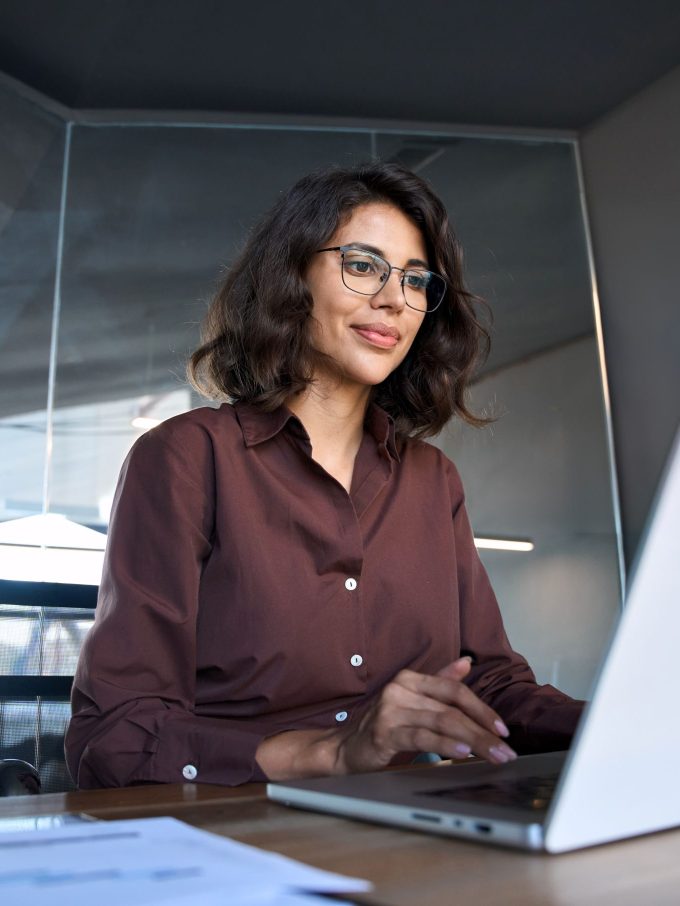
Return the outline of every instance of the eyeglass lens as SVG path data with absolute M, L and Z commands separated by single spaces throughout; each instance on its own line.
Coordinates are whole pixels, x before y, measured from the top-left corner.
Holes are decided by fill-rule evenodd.
M 356 292 L 367 295 L 373 295 L 381 290 L 390 273 L 390 265 L 382 258 L 372 253 L 350 249 L 342 252 L 342 271 L 343 281 L 348 288 Z M 446 289 L 445 281 L 438 275 L 423 269 L 406 269 L 403 273 L 401 282 L 406 303 L 412 308 L 422 311 L 430 311 L 439 306 Z

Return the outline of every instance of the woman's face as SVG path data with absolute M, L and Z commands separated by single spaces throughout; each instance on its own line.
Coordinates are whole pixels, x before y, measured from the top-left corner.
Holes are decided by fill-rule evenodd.
M 315 379 L 326 377 L 368 387 L 381 383 L 400 365 L 410 348 L 426 314 L 406 306 L 400 282 L 402 271 L 393 271 L 381 291 L 374 295 L 362 295 L 344 286 L 341 271 L 341 252 L 329 251 L 314 255 L 306 274 L 306 281 L 313 298 L 311 337 L 314 348 L 332 358 L 335 367 L 330 367 L 321 360 L 315 371 Z M 400 268 L 428 265 L 424 239 L 418 227 L 399 209 L 387 203 L 370 203 L 356 208 L 324 246 L 358 246 L 378 254 L 391 264 Z

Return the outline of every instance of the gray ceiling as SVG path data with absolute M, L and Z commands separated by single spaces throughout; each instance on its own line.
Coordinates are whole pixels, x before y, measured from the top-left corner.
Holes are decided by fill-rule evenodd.
M 0 70 L 73 108 L 172 109 L 372 118 L 581 129 L 680 63 L 680 3 L 675 0 L 408 0 L 367 0 L 355 6 L 304 0 L 239 3 L 222 0 L 4 0 L 0 8 Z

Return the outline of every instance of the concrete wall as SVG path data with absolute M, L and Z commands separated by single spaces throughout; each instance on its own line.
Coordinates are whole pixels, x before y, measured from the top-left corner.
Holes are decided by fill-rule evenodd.
M 541 682 L 551 682 L 577 698 L 587 696 L 603 650 L 619 612 L 618 558 L 609 477 L 604 415 L 595 341 L 593 337 L 567 344 L 491 374 L 473 386 L 471 397 L 472 411 L 491 410 L 499 416 L 492 426 L 477 431 L 454 419 L 436 442 L 456 462 L 463 479 L 471 522 L 477 537 L 528 538 L 536 545 L 531 553 L 480 551 L 497 596 L 512 645 L 526 656 Z
M 605 349 L 611 391 L 614 434 L 621 498 L 625 553 L 629 565 L 634 556 L 656 486 L 680 418 L 680 67 L 606 116 L 582 135 L 581 150 L 601 300 Z

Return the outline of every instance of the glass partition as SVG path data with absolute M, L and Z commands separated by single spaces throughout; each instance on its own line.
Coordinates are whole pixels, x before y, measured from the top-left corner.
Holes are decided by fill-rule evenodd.
M 199 326 L 220 270 L 236 255 L 255 220 L 273 204 L 281 190 L 305 173 L 328 162 L 353 162 L 369 157 L 369 139 L 365 134 L 216 128 L 84 127 L 74 128 L 64 238 L 62 296 L 57 367 L 51 508 L 91 525 L 105 527 L 118 469 L 125 452 L 147 425 L 204 402 L 194 399 L 184 380 L 185 360 L 197 343 Z
M 543 682 L 552 682 L 578 696 L 585 696 L 616 614 L 619 595 L 618 548 L 611 488 L 606 426 L 588 260 L 572 142 L 430 137 L 392 134 L 378 137 L 379 155 L 401 160 L 431 181 L 446 204 L 464 249 L 471 288 L 490 302 L 493 317 L 491 353 L 471 392 L 473 409 L 494 419 L 483 431 L 453 422 L 435 442 L 457 463 L 466 489 L 468 509 L 476 536 L 488 542 L 525 541 L 534 547 L 528 552 L 482 548 L 480 553 L 499 598 L 511 640 L 528 658 Z
M 62 121 L 0 85 L 0 367 L 3 375 L 0 384 L 0 521 L 34 516 L 43 512 L 49 374 L 60 208 L 66 127 Z

